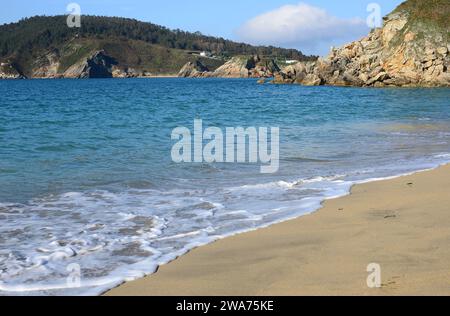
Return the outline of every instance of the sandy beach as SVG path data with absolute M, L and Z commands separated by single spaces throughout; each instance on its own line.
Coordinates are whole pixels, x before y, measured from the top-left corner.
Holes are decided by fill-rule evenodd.
M 358 185 L 353 187 L 351 195 L 341 198 L 326 201 L 322 209 L 310 215 L 270 227 L 224 239 L 212 244 L 194 250 L 171 263 L 160 267 L 158 272 L 145 278 L 123 284 L 105 295 L 329 295 L 450 295 L 450 164 L 437 169 L 403 177 Z M 367 266 L 373 262 L 381 266 L 381 288 L 368 288 L 367 283 Z

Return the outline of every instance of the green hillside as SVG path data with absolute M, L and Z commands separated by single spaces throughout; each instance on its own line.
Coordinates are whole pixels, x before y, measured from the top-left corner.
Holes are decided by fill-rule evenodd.
M 112 17 L 82 16 L 81 28 L 68 28 L 66 22 L 66 16 L 38 16 L 25 19 L 18 22 L 0 26 L 0 60 L 6 60 L 11 63 L 22 73 L 28 76 L 40 65 L 39 61 L 50 53 L 56 55 L 59 60 L 59 72 L 63 72 L 72 65 L 97 50 L 103 50 L 117 61 L 121 68 L 135 68 L 157 74 L 176 73 L 186 62 L 201 59 L 202 63 L 214 70 L 230 57 L 238 55 L 249 55 L 258 54 L 262 56 L 290 59 L 307 60 L 316 58 L 303 55 L 299 50 L 260 46 L 254 46 L 200 34 L 168 29 L 164 27 L 131 19 Z M 201 51 L 210 52 L 215 58 L 203 58 L 197 55 Z
M 411 18 L 410 20 L 412 24 L 416 22 L 432 24 L 444 28 L 449 28 L 450 10 L 450 0 L 409 0 L 404 2 L 397 7 L 394 12 L 407 11 L 409 12 Z

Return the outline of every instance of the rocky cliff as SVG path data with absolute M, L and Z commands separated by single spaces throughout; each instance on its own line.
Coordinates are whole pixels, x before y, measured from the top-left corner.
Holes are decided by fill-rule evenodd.
M 386 17 L 382 28 L 372 30 L 370 34 L 364 38 L 346 45 L 338 49 L 333 49 L 329 55 L 314 62 L 299 63 L 285 67 L 275 78 L 274 83 L 295 83 L 305 85 L 324 85 L 381 87 L 388 86 L 450 86 L 449 31 L 450 1 L 433 0 L 429 1 L 410 0 L 404 3 Z
M 69 67 L 64 73 L 62 77 L 67 78 L 113 78 L 112 69 L 113 65 L 117 64 L 117 62 L 103 51 L 99 51 L 93 53 L 93 54 Z
M 208 67 L 205 66 L 201 61 L 197 60 L 196 61 L 190 62 L 189 62 L 182 67 L 178 74 L 178 77 L 188 77 L 192 78 L 205 77 L 208 75 L 209 71 Z
M 232 78 L 270 78 L 275 76 L 280 71 L 279 67 L 273 59 L 262 58 L 257 55 L 249 57 L 237 56 L 232 58 L 214 71 L 209 71 L 207 67 L 198 62 L 196 63 L 188 63 L 180 70 L 179 75 L 181 77 L 209 77 Z

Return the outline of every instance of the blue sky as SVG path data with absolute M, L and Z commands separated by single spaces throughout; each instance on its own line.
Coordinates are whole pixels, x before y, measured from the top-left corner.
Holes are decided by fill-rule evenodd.
M 72 1 L 62 0 L 11 0 L 3 3 L 0 13 L 0 24 L 17 21 L 21 18 L 36 15 L 46 15 L 65 14 L 67 5 L 72 2 L 76 2 L 81 6 L 82 14 L 88 14 L 129 17 L 162 25 L 172 28 L 178 28 L 189 31 L 199 31 L 205 34 L 224 37 L 230 39 L 250 42 L 254 44 L 273 44 L 279 46 L 298 48 L 308 53 L 325 54 L 330 45 L 337 45 L 359 37 L 367 31 L 361 26 L 368 16 L 367 9 L 367 4 L 375 2 L 380 5 L 382 15 L 387 14 L 403 1 L 399 0 L 306 0 L 302 1 L 298 0 L 229 0 L 225 1 L 203 0 L 125 0 L 78 0 Z M 290 38 L 283 39 L 284 32 L 272 32 L 271 28 L 286 27 L 292 32 L 305 34 L 300 39 L 291 34 Z M 309 29 L 317 29 L 315 22 L 320 16 L 317 25 L 322 31 L 310 33 Z M 293 25 L 286 25 L 283 20 L 286 16 Z M 324 27 L 324 21 L 335 21 L 329 25 Z M 256 32 L 269 34 L 266 38 Z M 320 10 L 325 10 L 328 15 L 323 15 Z M 306 17 L 304 21 L 300 23 L 302 17 Z M 305 5 L 299 6 L 300 1 Z M 272 23 L 266 23 L 267 19 Z

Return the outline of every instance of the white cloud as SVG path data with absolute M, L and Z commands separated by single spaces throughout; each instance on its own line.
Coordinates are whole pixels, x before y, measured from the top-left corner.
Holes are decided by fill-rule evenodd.
M 325 54 L 329 49 L 333 45 L 343 44 L 347 41 L 354 40 L 368 33 L 368 28 L 365 21 L 361 18 L 343 19 L 333 16 L 323 9 L 303 3 L 295 5 L 286 5 L 274 10 L 260 15 L 248 21 L 236 31 L 239 40 L 258 45 L 271 45 L 294 48 L 297 48 L 307 53 L 313 53 L 321 55 Z

